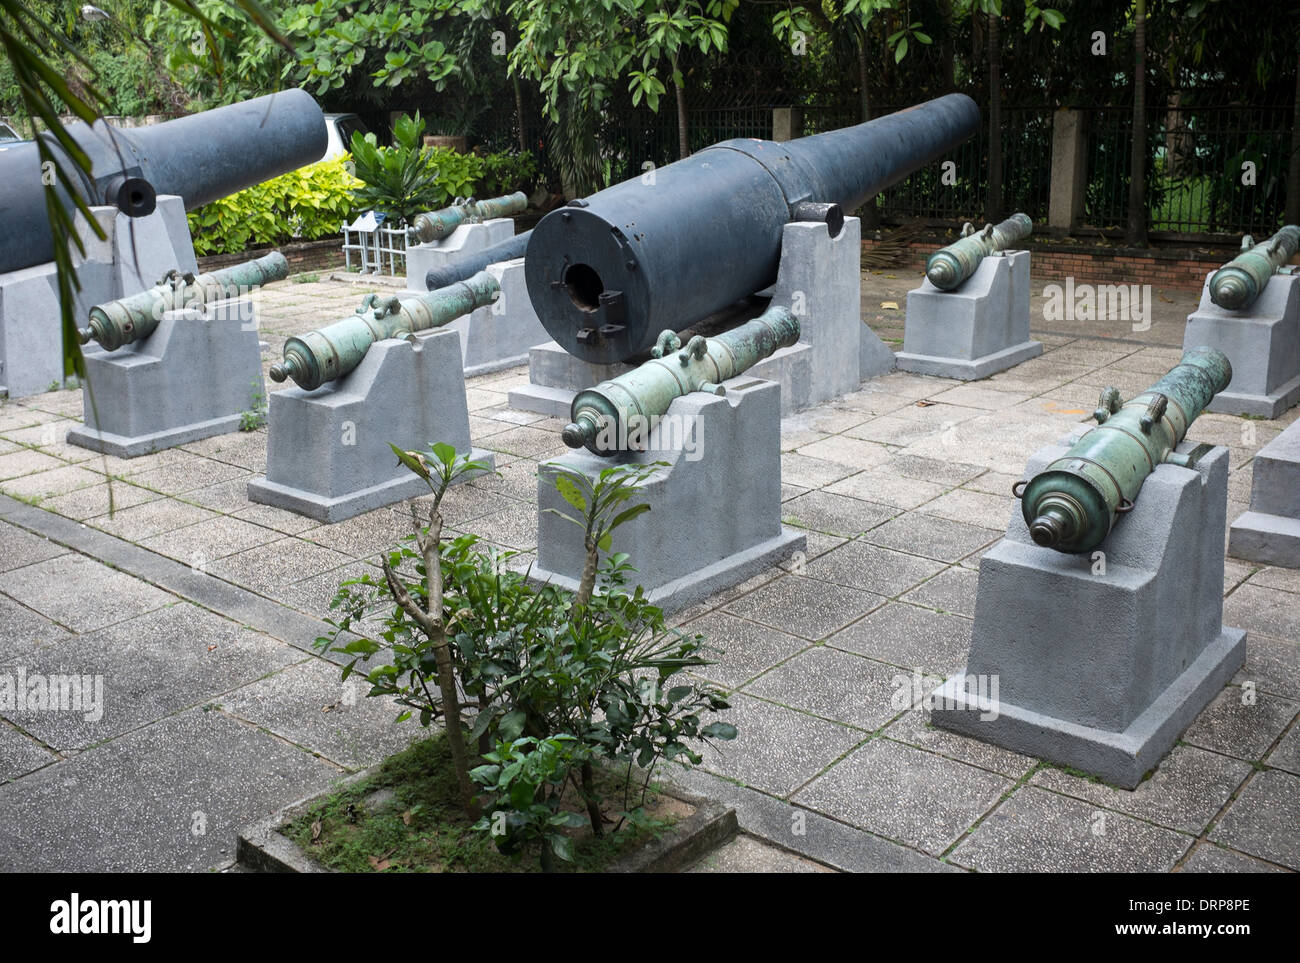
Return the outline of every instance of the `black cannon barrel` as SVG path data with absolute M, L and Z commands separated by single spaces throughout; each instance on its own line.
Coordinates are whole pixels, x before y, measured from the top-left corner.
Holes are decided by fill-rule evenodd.
M 837 204 L 850 212 L 883 189 L 938 158 L 978 131 L 979 107 L 966 95 L 951 94 L 863 124 L 781 143 L 754 138 L 724 141 L 662 168 L 614 186 L 547 214 L 531 232 L 524 263 L 530 299 L 548 333 L 566 350 L 587 362 L 608 363 L 626 360 L 651 346 L 662 329 L 679 329 L 771 284 L 776 278 L 783 230 L 801 203 Z
M 426 274 L 426 286 L 428 290 L 435 290 L 462 281 L 475 274 L 486 269 L 488 265 L 524 257 L 531 232 L 530 230 L 471 254 L 462 255 L 443 266 L 431 269 Z
M 72 193 L 90 205 L 115 205 L 135 216 L 151 213 L 156 194 L 180 195 L 189 210 L 320 159 L 326 150 L 327 132 L 323 114 L 313 98 L 303 90 L 292 89 L 141 128 L 125 130 L 100 122 L 68 125 L 67 132 L 92 161 L 92 177 L 76 176 L 74 166 L 49 132 L 41 135 L 54 151 L 66 174 L 77 181 L 54 186 L 65 208 L 73 209 Z M 0 274 L 53 260 L 54 251 L 45 206 L 45 190 L 37 144 L 29 143 L 0 151 Z

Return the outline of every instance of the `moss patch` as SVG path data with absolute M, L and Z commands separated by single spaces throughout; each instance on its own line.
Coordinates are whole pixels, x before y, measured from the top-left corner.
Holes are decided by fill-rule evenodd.
M 388 758 L 374 774 L 328 796 L 280 831 L 321 864 L 340 872 L 539 872 L 540 868 L 536 851 L 512 857 L 500 854 L 489 834 L 472 829 L 474 822 L 459 808 L 449 749 L 440 733 Z M 611 832 L 624 798 L 626 775 L 597 771 L 597 789 L 608 801 L 604 811 L 610 822 L 603 837 L 593 837 L 589 825 L 574 832 L 575 862 L 555 861 L 558 871 L 599 872 L 691 812 L 688 806 L 651 789 L 644 800 L 645 817 Z M 565 800 L 566 808 L 585 813 L 575 793 Z M 633 806 L 641 793 L 637 783 L 630 793 Z

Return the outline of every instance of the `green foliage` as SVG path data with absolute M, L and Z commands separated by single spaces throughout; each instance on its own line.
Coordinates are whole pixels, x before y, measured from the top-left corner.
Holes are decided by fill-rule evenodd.
M 310 240 L 337 235 L 359 205 L 354 197 L 361 183 L 347 171 L 345 157 L 306 166 L 208 204 L 189 213 L 188 220 L 196 253 L 200 255 L 243 251 L 251 246 L 283 243 L 296 240 Z
M 424 125 L 418 111 L 413 118 L 403 113 L 393 126 L 393 147 L 380 147 L 373 133 L 354 132 L 351 145 L 356 175 L 363 183 L 355 194 L 360 207 L 384 212 L 397 222 L 409 222 L 417 214 L 440 206 L 439 201 L 443 194 L 432 152 L 423 146 Z
M 531 194 L 537 185 L 540 174 L 535 156 L 529 152 L 501 152 L 486 155 L 483 159 L 483 168 L 475 193 L 475 197 L 486 198 L 506 195 L 519 191 Z
M 266 423 L 268 411 L 268 402 L 260 379 L 254 379 L 250 386 L 250 408 L 240 413 L 239 431 L 244 432 L 251 432 L 263 427 Z
M 438 209 L 449 205 L 458 198 L 474 196 L 491 196 L 481 192 L 481 182 L 487 168 L 486 159 L 474 154 L 461 153 L 448 147 L 426 148 L 435 179 L 430 206 L 421 210 Z
M 488 797 L 479 829 L 492 834 L 503 854 L 536 848 L 544 861 L 571 857 L 563 830 L 575 822 L 559 805 L 566 786 L 573 786 L 586 806 L 594 834 L 604 833 L 593 764 L 621 762 L 651 770 L 661 759 L 689 766 L 702 761 L 695 744 L 735 737 L 730 724 L 706 721 L 706 715 L 728 707 L 721 693 L 683 677 L 683 671 L 705 665 L 703 637 L 667 628 L 661 610 L 649 603 L 642 589 L 624 590 L 631 569 L 626 554 L 610 555 L 601 573 L 600 589 L 585 602 L 552 585 L 531 585 L 527 574 L 508 567 L 513 554 L 480 548 L 473 534 L 439 544 L 438 563 L 445 625 L 460 688 L 478 711 L 468 739 L 477 743 L 484 762 L 470 773 Z M 334 631 L 316 644 L 350 656 L 344 679 L 381 652 L 389 657 L 366 673 L 370 695 L 393 697 L 402 707 L 399 720 L 417 715 L 424 726 L 443 715 L 443 701 L 433 681 L 438 655 L 405 604 L 393 605 L 391 599 L 406 596 L 417 610 L 428 605 L 430 580 L 414 534 L 389 553 L 384 567 L 397 584 L 369 573 L 343 583 L 332 605 Z M 630 504 L 648 468 L 624 465 L 581 485 L 565 474 L 556 480 L 586 538 L 609 545 L 611 532 L 648 508 Z M 427 481 L 438 499 L 460 461 L 450 446 L 434 446 L 432 456 L 398 453 L 406 467 Z M 338 645 L 345 632 L 359 637 Z

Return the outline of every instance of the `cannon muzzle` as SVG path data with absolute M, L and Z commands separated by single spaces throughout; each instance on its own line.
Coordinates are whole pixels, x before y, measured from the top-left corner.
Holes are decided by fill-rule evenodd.
M 91 177 L 74 174 L 75 166 L 50 132 L 40 134 L 72 181 L 45 187 L 37 144 L 23 144 L 0 153 L 0 209 L 5 223 L 0 234 L 0 274 L 53 260 L 54 250 L 46 209 L 46 189 L 53 189 L 59 203 L 70 212 L 75 209 L 74 196 L 91 206 L 115 205 L 129 216 L 143 216 L 153 211 L 157 194 L 180 195 L 189 210 L 320 159 L 326 150 L 327 134 L 323 113 L 307 92 L 292 89 L 141 128 L 123 130 L 100 121 L 91 126 L 80 123 L 69 125 L 65 131 L 92 162 Z
M 776 279 L 783 230 L 804 203 L 835 204 L 852 212 L 876 193 L 947 153 L 979 130 L 979 110 L 969 96 L 953 94 L 859 125 L 782 143 L 755 139 L 732 139 L 548 213 L 532 231 L 526 254 L 525 271 L 531 302 L 550 335 L 570 353 L 592 364 L 625 361 L 650 348 L 659 330 L 684 328 L 733 302 L 768 286 Z
M 772 306 L 758 317 L 712 338 L 696 335 L 684 347 L 672 329 L 662 332 L 649 360 L 637 368 L 576 395 L 571 405 L 571 421 L 562 431 L 562 438 L 569 448 L 586 447 L 597 455 L 613 455 L 629 449 L 643 449 L 657 420 L 665 414 L 674 399 L 697 389 L 723 394 L 722 382 L 739 375 L 780 348 L 796 343 L 800 336 L 800 322 L 787 308 Z
M 495 302 L 501 293 L 497 279 L 487 272 L 480 272 L 467 279 L 417 297 L 383 299 L 377 294 L 367 295 L 356 314 L 304 335 L 290 338 L 285 344 L 283 361 L 271 367 L 268 373 L 274 382 L 282 382 L 291 378 L 302 388 L 309 391 L 346 375 L 360 365 L 371 345 L 381 340 L 405 337 L 420 331 L 440 327 L 478 308 Z
M 1161 462 L 1190 466 L 1195 456 L 1175 452 L 1190 426 L 1216 394 L 1226 389 L 1232 377 L 1230 361 L 1220 350 L 1200 346 L 1187 351 L 1180 362 L 1149 389 L 1124 404 L 1117 388 L 1109 387 L 1103 391 L 1095 414 L 1100 426 L 1084 435 L 1071 449 L 1028 482 L 1017 482 L 1012 492 L 1022 499 L 1022 513 L 1035 543 L 1065 553 L 1089 552 L 1104 540 L 1120 515 L 1130 511 L 1146 478 Z
M 953 291 L 971 277 L 984 257 L 1010 248 L 1012 244 L 1029 236 L 1032 230 L 1032 220 L 1024 213 L 1018 213 L 996 225 L 988 225 L 981 231 L 975 232 L 971 224 L 966 223 L 961 240 L 934 252 L 927 260 L 925 271 L 931 284 L 943 291 Z
M 1279 272 L 1300 248 L 1300 226 L 1288 225 L 1279 230 L 1274 236 L 1259 244 L 1255 244 L 1249 234 L 1243 238 L 1242 253 L 1212 275 L 1208 285 L 1212 302 L 1227 310 L 1243 310 L 1251 306 L 1260 295 L 1272 275 Z

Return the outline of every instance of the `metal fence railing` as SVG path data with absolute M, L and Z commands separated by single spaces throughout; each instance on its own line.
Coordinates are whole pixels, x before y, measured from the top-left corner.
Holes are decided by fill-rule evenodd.
M 1146 207 L 1149 233 L 1181 236 L 1267 234 L 1282 224 L 1293 106 L 1198 105 L 1172 99 L 1148 109 Z M 953 165 L 931 164 L 875 198 L 875 213 L 883 223 L 920 222 L 958 226 L 964 220 L 979 222 L 988 219 L 988 126 L 986 113 L 979 132 L 944 159 Z M 1002 215 L 1020 210 L 1045 223 L 1050 205 L 1054 106 L 1004 106 L 1002 113 Z M 1085 109 L 1087 177 L 1081 228 L 1113 232 L 1126 227 L 1132 108 L 1121 106 Z M 612 113 L 602 121 L 608 177 L 613 183 L 641 174 L 649 163 L 659 167 L 678 158 L 677 120 L 672 100 L 664 99 L 657 114 L 643 106 Z M 773 108 L 791 103 L 763 103 L 759 97 L 737 106 L 711 103 L 702 95 L 688 111 L 688 142 L 692 151 L 732 137 L 772 137 Z M 804 135 L 858 123 L 860 107 L 840 100 L 802 105 Z M 513 110 L 493 111 L 488 135 L 481 140 L 496 149 L 518 144 Z M 544 133 L 539 124 L 524 132 L 545 166 Z M 909 105 L 874 105 L 877 116 Z

